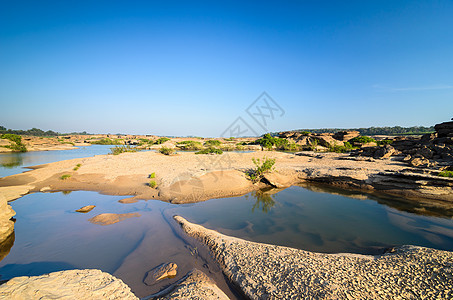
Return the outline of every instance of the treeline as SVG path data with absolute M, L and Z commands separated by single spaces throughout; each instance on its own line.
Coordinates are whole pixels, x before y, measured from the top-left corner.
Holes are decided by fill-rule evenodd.
M 335 133 L 341 131 L 358 131 L 362 135 L 417 135 L 434 132 L 434 126 L 429 127 L 419 126 L 405 127 L 397 126 L 392 127 L 381 127 L 359 128 L 352 128 L 348 129 L 334 128 L 310 129 L 300 129 L 295 131 L 305 131 L 315 133 Z
M 4 126 L 0 126 L 0 135 L 3 134 L 15 134 L 20 135 L 41 136 L 57 136 L 70 134 L 75 135 L 88 135 L 88 133 L 84 131 L 79 133 L 75 132 L 71 133 L 61 133 L 50 130 L 46 131 L 37 128 L 33 128 L 28 130 L 18 130 L 8 129 Z

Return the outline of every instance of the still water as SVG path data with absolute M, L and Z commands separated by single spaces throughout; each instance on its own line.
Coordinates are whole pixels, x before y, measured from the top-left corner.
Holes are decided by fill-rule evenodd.
M 27 170 L 26 167 L 50 163 L 65 160 L 88 157 L 110 153 L 110 148 L 115 147 L 111 145 L 91 145 L 93 146 L 79 147 L 76 149 L 66 150 L 44 151 L 36 151 L 20 153 L 0 153 L 0 177 L 3 177 L 21 173 Z
M 419 208 L 413 209 L 402 201 L 390 202 L 385 197 L 349 192 L 316 186 L 295 186 L 282 190 L 258 191 L 239 197 L 216 199 L 194 204 L 175 205 L 155 200 L 124 204 L 117 201 L 125 197 L 101 195 L 93 192 L 80 191 L 69 193 L 39 193 L 27 195 L 11 203 L 16 213 L 15 238 L 2 252 L 5 257 L 0 263 L 0 281 L 22 275 L 37 275 L 59 270 L 78 268 L 97 268 L 115 275 L 128 284 L 137 296 L 142 297 L 156 292 L 178 280 L 195 267 L 209 273 L 227 294 L 232 295 L 219 268 L 202 246 L 184 235 L 172 219 L 173 215 L 180 215 L 193 222 L 229 235 L 253 241 L 282 245 L 312 251 L 332 253 L 348 252 L 368 254 L 382 253 L 384 248 L 397 245 L 410 244 L 449 250 L 453 250 L 453 222 L 447 209 L 444 214 Z M 178 276 L 155 284 L 147 279 L 147 273 L 166 261 L 178 264 Z M 111 225 L 90 224 L 89 219 L 101 213 L 139 213 L 139 217 L 133 217 Z M 84 205 L 96 205 L 95 209 L 85 215 L 74 211 Z M 397 203 L 392 208 L 388 203 Z

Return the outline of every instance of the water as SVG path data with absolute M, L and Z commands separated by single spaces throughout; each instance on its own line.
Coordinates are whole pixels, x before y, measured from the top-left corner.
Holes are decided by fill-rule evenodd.
M 185 236 L 173 220 L 171 216 L 180 215 L 193 222 L 229 235 L 254 241 L 282 245 L 306 250 L 331 253 L 348 252 L 369 254 L 382 253 L 384 247 L 406 244 L 411 244 L 453 251 L 453 222 L 451 218 L 451 209 L 443 209 L 444 213 L 418 207 L 405 205 L 393 198 L 392 207 L 382 203 L 389 203 L 385 197 L 356 193 L 310 185 L 306 186 L 296 186 L 286 189 L 255 192 L 239 197 L 216 199 L 194 204 L 176 205 L 154 200 L 125 204 L 117 202 L 125 197 L 100 195 L 94 192 L 48 193 L 39 193 L 27 195 L 10 203 L 16 212 L 15 241 L 11 249 L 2 249 L 2 253 L 10 252 L 0 263 L 0 281 L 22 275 L 37 275 L 60 270 L 78 268 L 97 268 L 115 275 L 128 284 L 137 296 L 142 297 L 158 291 L 179 279 L 195 267 L 210 274 L 221 288 L 234 297 L 227 285 L 219 268 L 202 245 Z M 151 284 L 146 279 L 146 273 L 164 262 L 175 262 L 178 266 L 178 277 Z M 115 224 L 104 226 L 90 223 L 89 219 L 101 213 L 139 213 L 139 217 L 130 218 Z M 95 209 L 86 214 L 76 213 L 76 209 L 90 204 L 96 205 Z
M 0 154 L 0 177 L 3 177 L 21 173 L 27 170 L 26 167 L 50 163 L 65 160 L 88 157 L 110 153 L 110 148 L 115 147 L 111 145 L 91 145 L 93 146 L 79 147 L 76 149 L 67 150 L 43 151 L 36 151 L 21 153 L 4 153 Z

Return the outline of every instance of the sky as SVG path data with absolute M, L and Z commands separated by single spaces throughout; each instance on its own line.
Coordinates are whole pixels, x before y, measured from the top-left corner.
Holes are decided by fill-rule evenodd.
M 37 128 L 62 132 L 120 133 L 183 136 L 219 136 L 239 121 L 257 134 L 302 128 L 350 128 L 380 126 L 430 126 L 453 118 L 453 1 L 145 1 L 12 1 L 0 0 L 0 125 L 14 129 Z M 251 111 L 261 108 L 261 116 Z

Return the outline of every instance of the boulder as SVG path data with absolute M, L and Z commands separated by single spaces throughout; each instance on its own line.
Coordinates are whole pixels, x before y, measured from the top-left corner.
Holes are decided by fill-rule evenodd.
M 383 159 L 384 158 L 388 158 L 393 155 L 396 151 L 394 147 L 390 145 L 386 145 L 384 146 L 379 148 L 374 152 L 373 157 L 375 158 L 379 158 Z
M 338 131 L 340 132 L 336 132 L 333 136 L 334 139 L 345 142 L 360 135 L 361 134 L 357 131 Z
M 90 205 L 82 207 L 79 209 L 75 211 L 77 212 L 83 213 L 87 213 L 89 212 L 97 206 L 94 205 Z
M 0 298 L 3 299 L 113 299 L 138 299 L 131 291 L 129 287 L 121 280 L 107 273 L 93 269 L 87 269 L 83 270 L 71 270 L 56 272 L 39 276 L 25 276 L 13 278 L 0 286 Z
M 453 135 L 453 121 L 448 121 L 450 122 L 439 123 L 441 124 L 436 124 L 434 127 L 438 137 L 452 137 Z

